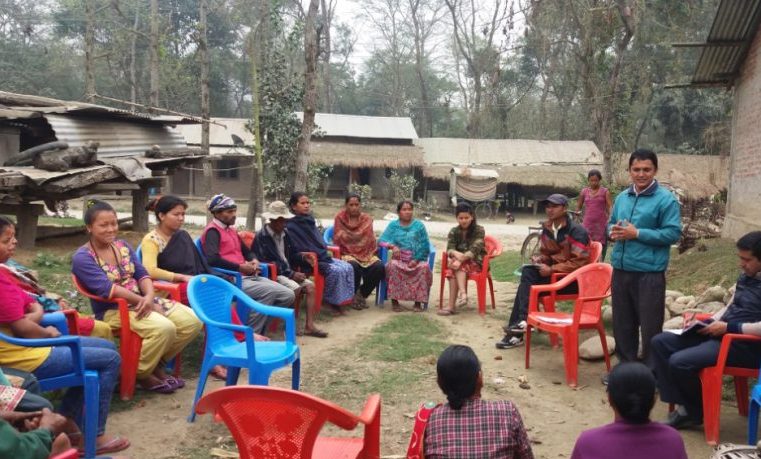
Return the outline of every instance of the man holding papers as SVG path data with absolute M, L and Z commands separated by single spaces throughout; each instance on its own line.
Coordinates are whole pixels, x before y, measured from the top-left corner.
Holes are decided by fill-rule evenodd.
M 722 336 L 727 333 L 740 333 L 761 335 L 761 231 L 754 231 L 740 238 L 736 244 L 740 267 L 743 272 L 737 281 L 735 293 L 727 306 L 718 312 L 703 326 L 681 334 L 665 332 L 655 336 L 651 341 L 652 362 L 657 381 L 658 391 L 663 402 L 677 404 L 677 409 L 670 414 L 666 423 L 678 429 L 702 424 L 703 417 L 699 371 L 704 368 L 715 365 L 719 351 Z M 726 365 L 737 367 L 758 368 L 761 354 L 761 344 L 747 342 L 736 342 L 731 345 Z

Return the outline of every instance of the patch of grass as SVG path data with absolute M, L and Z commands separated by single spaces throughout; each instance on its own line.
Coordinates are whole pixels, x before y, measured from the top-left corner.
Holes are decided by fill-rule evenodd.
M 500 256 L 495 258 L 490 261 L 490 269 L 494 280 L 503 282 L 510 281 L 514 282 L 518 280 L 518 277 L 514 276 L 514 272 L 521 264 L 521 259 L 520 252 L 518 251 L 505 250 Z
M 694 248 L 680 255 L 673 251 L 667 275 L 667 284 L 669 289 L 681 291 L 687 295 L 701 293 L 707 288 L 714 285 L 720 285 L 728 287 L 734 284 L 740 272 L 737 266 L 737 259 L 735 241 L 721 238 L 702 241 Z
M 85 226 L 81 218 L 69 217 L 57 217 L 39 216 L 39 225 L 54 226 L 74 227 Z
M 360 353 L 372 359 L 387 362 L 408 362 L 415 359 L 432 355 L 438 355 L 447 344 L 437 339 L 443 335 L 442 327 L 436 322 L 421 315 L 405 315 L 396 315 L 373 330 L 369 338 L 363 341 L 359 347 Z

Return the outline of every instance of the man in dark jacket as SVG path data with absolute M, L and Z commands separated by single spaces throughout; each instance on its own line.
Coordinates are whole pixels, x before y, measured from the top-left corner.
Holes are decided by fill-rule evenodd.
M 293 291 L 297 299 L 306 293 L 307 301 L 307 309 L 304 335 L 323 338 L 327 337 L 327 333 L 319 329 L 314 325 L 315 293 L 315 285 L 311 280 L 307 279 L 305 273 L 293 271 L 289 262 L 291 255 L 290 241 L 285 227 L 286 221 L 293 216 L 290 212 L 286 204 L 281 201 L 274 201 L 268 206 L 268 211 L 261 215 L 270 222 L 257 232 L 253 244 L 252 249 L 256 258 L 263 262 L 276 264 L 278 273 L 277 282 Z
M 503 328 L 505 335 L 502 340 L 496 343 L 497 349 L 507 349 L 523 345 L 529 306 L 529 293 L 532 285 L 549 284 L 553 273 L 569 273 L 589 263 L 589 248 L 590 240 L 586 229 L 581 225 L 573 222 L 567 215 L 568 198 L 561 194 L 552 194 L 542 201 L 548 219 L 543 225 L 541 236 L 541 254 L 532 259 L 533 264 L 524 266 L 515 298 L 512 312 L 507 324 Z M 561 293 L 575 293 L 578 287 L 575 283 L 565 288 Z
M 691 329 L 679 334 L 666 331 L 655 336 L 651 343 L 651 357 L 661 401 L 678 405 L 670 415 L 666 423 L 677 429 L 699 425 L 703 422 L 703 411 L 699 373 L 704 368 L 716 365 L 723 335 L 727 333 L 761 335 L 761 231 L 755 231 L 742 236 L 736 244 L 739 265 L 743 272 L 738 279 L 734 295 L 727 306 L 713 315 L 712 321 L 702 321 L 708 325 Z M 758 368 L 761 346 L 758 342 L 736 341 L 730 346 L 726 362 L 727 366 L 751 368 Z

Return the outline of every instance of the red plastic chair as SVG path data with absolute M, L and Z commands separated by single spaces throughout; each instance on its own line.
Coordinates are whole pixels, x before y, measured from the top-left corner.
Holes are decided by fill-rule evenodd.
M 486 286 L 488 281 L 491 296 L 492 308 L 496 308 L 493 284 L 493 280 L 489 268 L 490 260 L 502 254 L 503 247 L 501 243 L 498 239 L 487 235 L 485 238 L 486 254 L 483 259 L 481 271 L 477 273 L 469 273 L 465 284 L 467 289 L 467 281 L 476 281 L 478 306 L 479 314 L 485 315 L 486 311 Z M 443 308 L 443 295 L 446 282 L 446 272 L 448 268 L 448 256 L 446 250 L 442 254 L 442 260 L 440 282 L 439 309 Z
M 211 413 L 224 422 L 235 439 L 241 459 L 266 457 L 311 458 L 371 458 L 376 459 L 380 457 L 380 421 L 381 399 L 379 394 L 370 395 L 361 414 L 358 416 L 333 403 L 302 392 L 266 386 L 231 386 L 214 391 L 201 398 L 196 407 L 197 414 Z M 360 424 L 365 425 L 363 438 L 317 436 L 327 421 L 345 430 L 353 430 Z
M 574 388 L 577 384 L 578 360 L 578 338 L 580 329 L 596 329 L 600 337 L 607 369 L 611 369 L 601 311 L 602 301 L 609 296 L 612 272 L 611 265 L 603 263 L 594 263 L 582 267 L 569 274 L 557 283 L 544 285 L 536 285 L 531 287 L 525 340 L 526 344 L 525 365 L 529 369 L 531 334 L 532 328 L 559 335 L 562 339 L 567 383 Z M 540 293 L 557 291 L 569 285 L 573 282 L 578 282 L 579 292 L 574 305 L 574 310 L 572 314 L 557 312 L 539 312 L 538 307 Z
M 135 389 L 138 364 L 142 346 L 142 338 L 130 329 L 129 322 L 129 306 L 126 300 L 119 298 L 106 299 L 94 295 L 85 289 L 80 283 L 76 277 L 72 273 L 72 281 L 77 290 L 83 295 L 92 300 L 117 304 L 120 318 L 121 327 L 118 331 L 114 331 L 114 335 L 119 337 L 120 343 L 121 364 L 120 381 L 120 398 L 127 401 L 133 397 Z M 153 287 L 157 290 L 161 290 L 171 292 L 170 284 L 162 282 L 156 282 Z M 179 375 L 180 363 L 178 354 L 174 374 Z
M 407 451 L 406 459 L 424 459 L 424 436 L 429 417 L 434 408 L 439 405 L 432 402 L 427 402 L 420 407 L 415 416 L 415 421 Z
M 53 455 L 49 456 L 49 459 L 78 459 L 79 457 L 79 452 L 76 448 L 71 448 L 63 452 L 53 456 Z

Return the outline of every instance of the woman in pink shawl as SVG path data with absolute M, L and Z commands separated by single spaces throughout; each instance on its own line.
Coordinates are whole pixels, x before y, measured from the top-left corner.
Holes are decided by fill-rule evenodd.
M 373 230 L 373 220 L 371 216 L 361 211 L 361 199 L 359 195 L 352 193 L 345 198 L 345 207 L 335 216 L 334 225 L 333 242 L 341 251 L 342 259 L 352 265 L 354 272 L 354 279 L 355 295 L 352 306 L 355 310 L 367 308 L 366 299 L 378 285 L 385 276 L 385 270 L 382 262 L 376 255 L 376 240 Z

